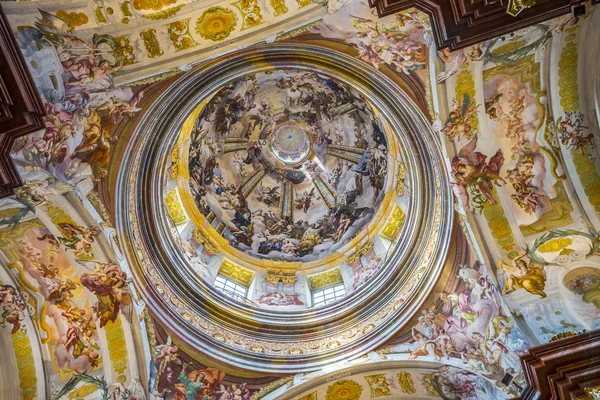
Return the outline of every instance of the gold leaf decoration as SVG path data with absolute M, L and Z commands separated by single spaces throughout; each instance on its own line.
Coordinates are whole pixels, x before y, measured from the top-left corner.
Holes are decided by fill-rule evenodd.
M 237 16 L 232 11 L 227 8 L 215 7 L 211 7 L 203 13 L 196 23 L 196 32 L 205 39 L 216 41 L 222 40 L 228 37 L 234 29 L 237 23 Z
M 270 0 L 271 7 L 273 8 L 274 12 L 274 16 L 279 16 L 287 13 L 288 12 L 288 8 L 285 3 L 285 0 Z
M 329 386 L 326 393 L 325 398 L 327 400 L 358 400 L 362 392 L 362 387 L 358 383 L 351 380 L 340 380 Z

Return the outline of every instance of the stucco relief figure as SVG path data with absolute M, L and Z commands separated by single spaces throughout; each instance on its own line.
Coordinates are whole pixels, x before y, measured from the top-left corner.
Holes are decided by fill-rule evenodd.
M 532 262 L 528 264 L 524 259 L 520 258 L 514 261 L 514 266 L 506 263 L 499 259 L 497 263 L 499 270 L 503 271 L 506 275 L 503 289 L 503 293 L 509 293 L 520 288 L 524 289 L 530 293 L 545 298 L 546 294 L 544 291 L 546 278 L 543 269 L 543 265 L 541 268 L 537 266 Z
M 98 297 L 98 301 L 93 307 L 97 317 L 100 321 L 100 327 L 105 326 L 109 321 L 114 322 L 121 310 L 128 320 L 131 320 L 133 309 L 131 294 L 128 288 L 127 276 L 121 269 L 118 264 L 110 263 L 103 263 L 95 261 L 83 261 L 79 260 L 78 263 L 87 268 L 91 269 L 91 271 L 85 272 L 80 276 L 81 284 L 93 293 Z
M 30 213 L 35 213 L 35 208 L 48 202 L 51 196 L 56 196 L 68 193 L 75 190 L 74 186 L 60 182 L 54 178 L 50 177 L 46 179 L 37 179 L 25 180 L 24 185 L 15 189 L 15 195 L 9 200 L 15 204 L 14 212 L 0 219 L 0 227 L 16 227 L 20 221 Z
M 583 113 L 575 111 L 576 112 L 566 112 L 564 118 L 559 119 L 557 124 L 559 128 L 559 136 L 561 143 L 571 150 L 575 151 L 579 151 L 583 154 L 586 147 L 593 145 L 593 133 L 584 136 L 584 129 L 590 129 L 583 125 L 584 121 Z
M 100 117 L 97 111 L 86 108 L 83 115 L 86 117 L 83 130 L 83 139 L 71 155 L 71 162 L 68 169 L 65 173 L 66 178 L 71 178 L 78 169 L 81 163 L 85 163 L 90 165 L 94 179 L 99 180 L 106 178 L 108 173 L 106 168 L 108 164 L 111 146 L 115 142 L 116 138 L 110 135 L 108 131 L 102 127 Z
M 174 399 L 175 395 L 173 386 L 177 380 L 175 370 L 182 365 L 180 358 L 179 348 L 175 345 L 171 345 L 171 339 L 169 336 L 166 344 L 157 345 L 154 351 L 149 370 L 148 391 L 153 395 L 159 398 Z
M 8 285 L 0 285 L 0 326 L 5 327 L 8 325 L 12 325 L 11 333 L 14 334 L 20 330 L 25 330 L 25 327 L 20 323 L 25 319 L 25 314 L 27 298 L 27 294 L 19 292 L 14 286 Z
M 129 118 L 141 110 L 139 106 L 143 97 L 143 92 L 136 93 L 129 87 L 114 88 L 113 74 L 117 74 L 124 65 L 123 54 L 118 52 L 120 44 L 109 34 L 94 34 L 89 42 L 72 35 L 70 29 L 65 28 L 65 22 L 47 12 L 40 10 L 44 18 L 34 26 L 19 27 L 17 34 L 19 45 L 25 54 L 33 60 L 37 59 L 37 54 L 54 52 L 58 70 L 53 77 L 41 77 L 54 83 L 42 92 L 46 101 L 46 130 L 40 134 L 30 135 L 13 150 L 14 155 L 20 153 L 26 160 L 32 161 L 63 179 L 70 180 L 79 169 L 80 164 L 89 164 L 94 180 L 106 179 L 108 162 L 113 136 L 106 125 L 101 124 L 102 117 L 109 117 L 114 125 L 120 118 Z
M 71 223 L 60 223 L 59 226 L 64 236 L 56 238 L 60 244 L 73 251 L 76 257 L 81 258 L 87 258 L 93 256 L 92 248 L 92 244 L 95 241 L 94 236 L 99 233 L 99 228 L 95 227 L 87 228 Z
M 476 116 L 478 105 L 473 101 L 469 95 L 465 93 L 462 99 L 460 99 L 455 103 L 454 107 L 450 112 L 443 128 L 442 132 L 448 136 L 451 140 L 465 138 L 470 138 L 477 135 L 477 130 L 471 126 Z
M 54 356 L 60 369 L 67 367 L 79 372 L 90 372 L 99 364 L 100 358 L 99 347 L 96 342 L 97 336 L 95 319 L 89 311 L 89 306 L 81 303 L 81 292 L 80 285 L 74 281 L 75 275 L 67 257 L 57 244 L 56 239 L 49 239 L 50 232 L 43 230 L 35 233 L 35 238 L 40 238 L 34 244 L 28 239 L 22 239 L 18 241 L 22 247 L 19 252 L 19 260 L 25 270 L 38 285 L 40 293 L 44 298 L 47 308 L 46 314 L 53 323 L 55 329 L 49 339 L 55 343 Z
M 453 190 L 464 210 L 468 211 L 470 208 L 469 201 L 474 202 L 476 210 L 481 211 L 483 204 L 488 203 L 492 205 L 496 204 L 493 194 L 493 185 L 504 185 L 506 182 L 500 175 L 500 170 L 504 164 L 504 158 L 502 150 L 498 149 L 496 153 L 486 162 L 487 156 L 476 150 L 477 144 L 477 135 L 460 150 L 458 155 L 452 159 L 451 165 L 452 171 L 455 181 L 452 185 Z

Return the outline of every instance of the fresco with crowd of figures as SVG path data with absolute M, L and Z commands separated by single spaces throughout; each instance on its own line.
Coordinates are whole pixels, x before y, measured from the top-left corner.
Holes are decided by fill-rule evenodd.
M 405 375 L 395 377 L 401 388 L 425 395 L 483 399 L 497 387 L 508 397 L 516 394 L 523 383 L 517 358 L 529 345 L 546 342 L 561 332 L 597 328 L 600 311 L 600 258 L 597 239 L 600 179 L 594 162 L 598 158 L 590 112 L 579 98 L 577 67 L 584 26 L 594 19 L 595 8 L 577 20 L 565 16 L 453 53 L 439 52 L 441 63 L 432 58 L 430 28 L 425 14 L 412 10 L 379 19 L 364 1 L 332 1 L 326 6 L 331 13 L 292 40 L 326 39 L 344 46 L 360 62 L 367 63 L 396 79 L 413 78 L 420 82 L 431 103 L 423 106 L 445 144 L 458 211 L 478 235 L 472 239 L 486 260 L 479 260 L 472 254 L 448 273 L 452 278 L 440 285 L 425 305 L 416 324 L 380 352 L 411 360 L 432 360 L 449 365 L 415 383 Z M 165 4 L 158 10 L 138 2 L 131 3 L 135 10 L 105 8 L 61 10 L 42 0 L 31 13 L 18 12 L 15 4 L 6 12 L 47 109 L 46 129 L 18 140 L 11 152 L 25 184 L 10 198 L 0 200 L 0 307 L 2 314 L 0 334 L 10 340 L 23 398 L 83 398 L 100 392 L 102 398 L 142 399 L 145 391 L 164 398 L 179 399 L 213 398 L 246 400 L 277 378 L 246 380 L 201 363 L 186 354 L 149 318 L 140 319 L 129 270 L 111 234 L 108 197 L 101 200 L 96 190 L 111 177 L 111 155 L 127 138 L 123 127 L 143 114 L 145 95 L 153 86 L 147 81 L 124 85 L 117 82 L 126 72 L 210 43 L 230 38 L 268 18 L 255 1 L 208 9 L 192 17 L 166 23 L 167 35 L 158 35 L 150 29 L 118 36 L 90 31 L 112 21 L 127 25 L 129 20 L 158 21 L 142 15 L 169 10 L 171 18 L 179 12 Z M 211 158 L 204 146 L 198 146 L 199 200 L 208 178 L 216 181 L 206 191 L 215 205 L 229 203 L 231 241 L 265 256 L 307 257 L 321 243 L 331 245 L 341 240 L 352 225 L 370 217 L 341 211 L 336 227 L 305 248 L 298 237 L 278 250 L 267 244 L 281 234 L 266 212 L 249 222 L 238 193 L 228 189 L 226 176 L 202 174 Z M 296 103 L 287 105 L 288 113 L 316 111 L 318 118 L 326 118 L 326 111 L 318 108 L 319 97 L 351 103 L 363 110 L 362 119 L 374 119 L 367 106 L 326 76 L 281 73 L 236 83 L 247 89 L 268 79 L 285 91 L 297 90 Z M 234 84 L 225 98 L 229 107 L 215 107 L 208 136 L 216 143 L 235 126 L 239 127 L 238 137 L 257 137 L 287 106 L 257 102 L 248 120 L 236 121 L 238 108 L 249 106 Z M 373 128 L 348 144 L 373 151 L 360 168 L 386 168 L 374 155 L 386 149 Z M 310 188 L 298 188 L 293 211 L 317 231 L 319 217 L 309 211 L 319 199 Z M 255 165 L 260 146 L 229 155 L 236 179 Z M 147 333 L 144 343 L 151 355 L 146 374 L 137 371 L 138 348 L 130 332 L 142 325 Z M 282 194 L 266 182 L 253 196 L 274 213 Z M 274 0 L 269 6 L 269 19 L 292 14 L 304 6 Z M 385 391 L 388 377 L 337 387 L 367 392 L 377 385 Z M 361 181 L 365 203 L 378 201 L 378 179 Z M 323 145 L 338 145 L 334 128 L 316 130 Z M 337 160 L 329 166 L 342 170 L 337 187 L 343 180 L 345 163 Z M 217 32 L 205 28 L 211 19 L 219 20 Z M 40 378 L 45 370 L 52 384 L 46 389 Z M 505 374 L 514 376 L 509 385 L 500 384 Z M 305 83 L 319 84 L 319 90 L 304 88 Z M 148 386 L 137 379 L 149 375 Z M 207 134 L 199 124 L 196 135 Z M 33 359 L 38 354 L 47 368 Z M 338 128 L 352 127 L 350 119 Z M 321 206 L 323 216 L 333 212 Z M 453 368 L 470 371 L 448 373 Z M 436 98 L 430 88 L 437 85 Z M 435 71 L 437 83 L 429 77 Z

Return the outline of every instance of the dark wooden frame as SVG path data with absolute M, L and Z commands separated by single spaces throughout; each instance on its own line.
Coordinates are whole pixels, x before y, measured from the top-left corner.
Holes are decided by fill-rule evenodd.
M 516 18 L 506 13 L 509 0 L 369 0 L 370 6 L 376 9 L 380 17 L 392 14 L 414 7 L 426 13 L 430 17 L 433 33 L 438 49 L 447 48 L 452 51 L 472 45 L 513 32 L 522 28 L 546 21 L 556 17 L 570 13 L 572 6 L 583 3 L 583 0 L 536 0 L 536 4 L 531 8 L 522 10 Z M 593 0 L 597 4 L 600 0 Z
M 527 354 L 521 357 L 521 362 L 527 386 L 519 398 L 523 400 L 544 399 L 565 399 L 586 398 L 585 389 L 600 386 L 600 330 L 573 336 L 530 348 Z
M 44 127 L 43 117 L 45 113 L 44 105 L 31 75 L 7 20 L 5 13 L 0 5 L 0 146 L 0 198 L 11 195 L 16 187 L 22 186 L 22 182 L 10 155 L 11 149 L 15 140 L 20 137 L 38 131 Z

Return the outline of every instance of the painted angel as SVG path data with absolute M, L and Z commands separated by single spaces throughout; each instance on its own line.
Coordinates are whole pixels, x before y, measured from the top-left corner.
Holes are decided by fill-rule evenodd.
M 465 137 L 469 138 L 476 135 L 476 131 L 472 128 L 471 124 L 473 123 L 478 105 L 471 102 L 471 97 L 465 93 L 462 99 L 458 101 L 453 109 L 449 114 L 442 132 L 449 136 L 451 140 L 458 138 Z
M 262 202 L 268 206 L 278 206 L 280 199 L 279 188 L 278 186 L 270 187 L 265 186 L 260 183 L 255 190 L 259 201 Z
M 298 210 L 302 210 L 306 215 L 310 208 L 314 199 L 315 199 L 315 188 L 313 187 L 310 192 L 306 191 L 305 191 L 301 194 L 294 200 L 295 202 L 295 208 Z
M 132 321 L 134 311 L 132 301 L 131 293 L 128 287 L 127 277 L 118 264 L 108 263 L 103 263 L 96 261 L 86 261 L 78 260 L 77 262 L 90 270 L 82 274 L 80 280 L 82 285 L 95 294 L 98 298 L 98 302 L 93 307 L 97 317 L 100 321 L 100 328 L 106 325 L 109 321 L 114 322 L 120 310 L 128 321 Z
M 538 267 L 532 262 L 528 264 L 522 257 L 515 260 L 513 265 L 503 262 L 500 258 L 497 262 L 498 270 L 503 272 L 505 276 L 504 286 L 501 294 L 509 293 L 519 288 L 524 289 L 530 293 L 545 298 L 546 294 L 544 291 L 546 278 L 543 269 Z
M 504 163 L 504 158 L 502 150 L 498 149 L 496 153 L 486 162 L 487 156 L 476 150 L 477 144 L 477 138 L 475 135 L 459 152 L 458 156 L 453 158 L 451 166 L 455 181 L 452 184 L 453 190 L 465 212 L 469 210 L 469 191 L 474 196 L 472 201 L 477 204 L 478 208 L 482 207 L 484 203 L 497 204 L 493 196 L 493 185 L 501 185 L 506 183 L 504 179 L 500 177 L 500 170 Z
M 70 223 L 60 223 L 59 226 L 64 236 L 64 237 L 57 237 L 58 242 L 67 248 L 73 250 L 76 257 L 81 258 L 92 255 L 92 243 L 94 243 L 94 236 L 99 233 L 99 229 L 96 227 L 87 228 Z

